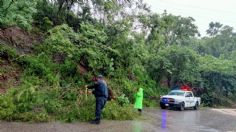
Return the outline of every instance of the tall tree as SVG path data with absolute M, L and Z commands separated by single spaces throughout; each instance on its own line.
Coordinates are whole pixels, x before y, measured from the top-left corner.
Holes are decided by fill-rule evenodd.
M 211 22 L 209 25 L 209 29 L 206 30 L 207 34 L 211 36 L 213 36 L 217 35 L 220 31 L 220 29 L 221 29 L 223 25 L 218 22 Z

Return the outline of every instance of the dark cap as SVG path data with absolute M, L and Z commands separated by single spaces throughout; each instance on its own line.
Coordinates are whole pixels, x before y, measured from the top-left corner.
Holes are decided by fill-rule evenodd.
M 98 75 L 97 77 L 99 78 L 103 78 L 103 75 Z

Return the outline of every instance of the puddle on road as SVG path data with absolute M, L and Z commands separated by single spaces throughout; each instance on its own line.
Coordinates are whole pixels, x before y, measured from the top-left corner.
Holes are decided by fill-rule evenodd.
M 161 118 L 161 127 L 162 129 L 166 129 L 167 127 L 167 113 L 169 112 L 166 111 L 162 111 L 161 114 L 162 115 Z

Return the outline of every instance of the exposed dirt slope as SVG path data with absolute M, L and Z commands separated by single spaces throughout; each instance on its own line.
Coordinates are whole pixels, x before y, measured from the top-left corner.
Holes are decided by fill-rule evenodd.
M 20 73 L 21 75 L 22 71 L 20 67 L 18 65 L 11 62 L 2 58 L 0 58 L 0 93 L 2 93 L 6 92 L 7 89 L 11 87 L 17 86 L 19 83 Z
M 16 48 L 17 50 L 20 54 L 25 53 L 31 53 L 32 49 L 34 44 L 37 44 L 41 42 L 43 37 L 40 37 L 43 35 L 39 35 L 32 33 L 27 32 L 17 27 L 11 27 L 4 29 L 0 29 L 0 42 L 3 42 L 8 44 Z

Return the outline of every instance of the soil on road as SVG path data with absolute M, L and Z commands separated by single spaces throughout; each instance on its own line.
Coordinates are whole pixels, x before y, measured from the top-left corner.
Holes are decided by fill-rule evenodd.
M 63 123 L 59 122 L 43 123 L 32 123 L 10 122 L 0 122 L 0 132 L 236 132 L 236 116 L 231 114 L 227 114 L 220 110 L 203 109 L 198 111 L 192 110 L 179 111 L 171 110 L 162 110 L 155 108 L 157 109 L 147 109 L 143 111 L 142 119 L 131 121 L 113 121 L 103 120 L 100 125 L 92 125 L 88 123 L 81 123 L 77 122 L 73 123 Z

